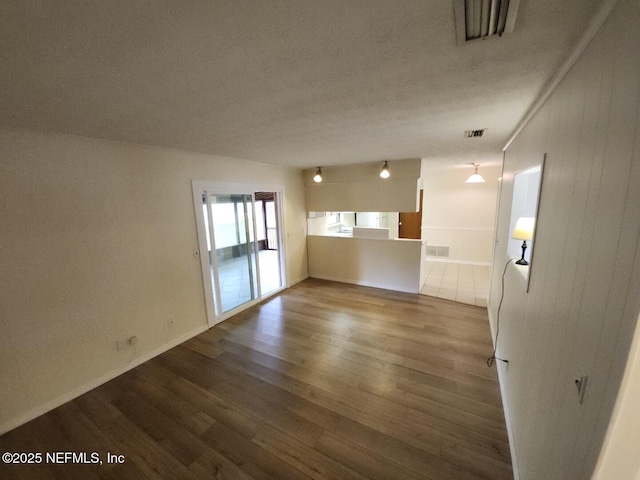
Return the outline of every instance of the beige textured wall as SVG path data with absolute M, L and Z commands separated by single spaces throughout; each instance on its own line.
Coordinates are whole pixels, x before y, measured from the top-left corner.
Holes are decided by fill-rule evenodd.
M 500 293 L 500 276 L 507 260 L 506 247 L 514 173 L 537 163 L 547 152 L 529 294 L 521 277 L 511 268 L 507 269 L 505 297 L 500 316 L 498 355 L 509 360 L 508 367 L 498 362 L 506 402 L 505 407 L 514 441 L 520 480 L 589 479 L 598 457 L 618 391 L 640 307 L 640 256 L 639 245 L 640 219 L 640 64 L 637 60 L 640 49 L 640 4 L 635 0 L 620 0 L 604 25 L 546 103 L 507 150 L 498 220 L 498 236 L 489 308 L 494 328 Z M 583 372 L 589 377 L 583 405 L 579 404 L 574 379 Z
M 307 277 L 304 189 L 300 170 L 214 156 L 68 136 L 0 131 L 0 332 L 0 433 L 13 427 L 144 357 L 207 327 L 200 263 L 192 253 L 197 247 L 191 180 L 280 184 L 285 186 L 284 215 L 288 281 L 294 282 Z M 115 342 L 135 335 L 139 338 L 135 348 L 117 351 Z
M 420 159 L 409 159 L 389 161 L 390 179 L 381 179 L 379 175 L 383 162 L 376 162 L 346 166 L 337 166 L 322 168 L 323 180 L 320 184 L 313 181 L 316 169 L 307 169 L 303 172 L 306 192 L 306 205 L 308 211 L 398 212 L 414 212 L 419 210 L 419 197 Z

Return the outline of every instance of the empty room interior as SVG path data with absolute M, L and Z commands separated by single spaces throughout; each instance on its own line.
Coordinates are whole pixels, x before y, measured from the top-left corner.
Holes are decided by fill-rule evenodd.
M 0 423 L 0 478 L 221 479 L 640 480 L 640 30 L 640 3 L 636 0 L 400 0 L 66 1 L 60 2 L 5 0 L 0 7 Z

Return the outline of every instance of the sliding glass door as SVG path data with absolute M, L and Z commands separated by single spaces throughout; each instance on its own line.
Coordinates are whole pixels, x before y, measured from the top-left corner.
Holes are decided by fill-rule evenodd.
M 281 288 L 282 284 L 282 277 L 280 271 L 281 258 L 280 255 L 280 235 L 278 218 L 279 218 L 277 207 L 278 201 L 277 193 L 273 192 L 255 192 L 254 196 L 256 200 L 256 222 L 258 237 L 258 254 L 260 269 L 260 282 L 261 292 L 265 294 Z
M 217 283 L 219 287 L 221 312 L 226 313 L 258 297 L 257 272 L 255 250 L 253 240 L 253 203 L 250 195 L 236 194 L 211 194 L 209 198 L 210 220 L 214 237 L 215 249 L 210 252 L 212 257 L 215 251 L 217 267 Z M 210 267 L 214 268 L 213 258 L 210 258 Z
M 207 186 L 201 182 L 193 182 L 197 216 L 197 222 L 201 261 L 205 286 L 209 324 L 213 325 L 251 305 L 267 294 L 273 293 L 283 288 L 282 241 L 278 203 L 279 195 L 275 192 L 227 193 L 229 186 Z

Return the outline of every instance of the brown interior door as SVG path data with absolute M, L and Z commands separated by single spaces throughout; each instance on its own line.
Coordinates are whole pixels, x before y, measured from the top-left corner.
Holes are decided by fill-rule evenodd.
M 423 190 L 420 190 L 420 202 L 419 204 L 420 208 L 418 212 L 399 212 L 399 238 L 421 239 L 422 210 L 423 198 Z

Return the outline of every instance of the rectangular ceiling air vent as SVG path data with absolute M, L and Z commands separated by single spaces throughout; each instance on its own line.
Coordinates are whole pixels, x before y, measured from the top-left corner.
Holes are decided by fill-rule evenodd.
M 520 0 L 453 0 L 456 31 L 457 44 L 462 45 L 469 41 L 479 39 L 485 39 L 494 35 L 502 36 L 503 33 L 509 33 L 513 31 Z
M 487 129 L 481 129 L 479 130 L 469 130 L 465 131 L 465 137 L 468 138 L 479 138 L 483 136 L 486 130 Z

